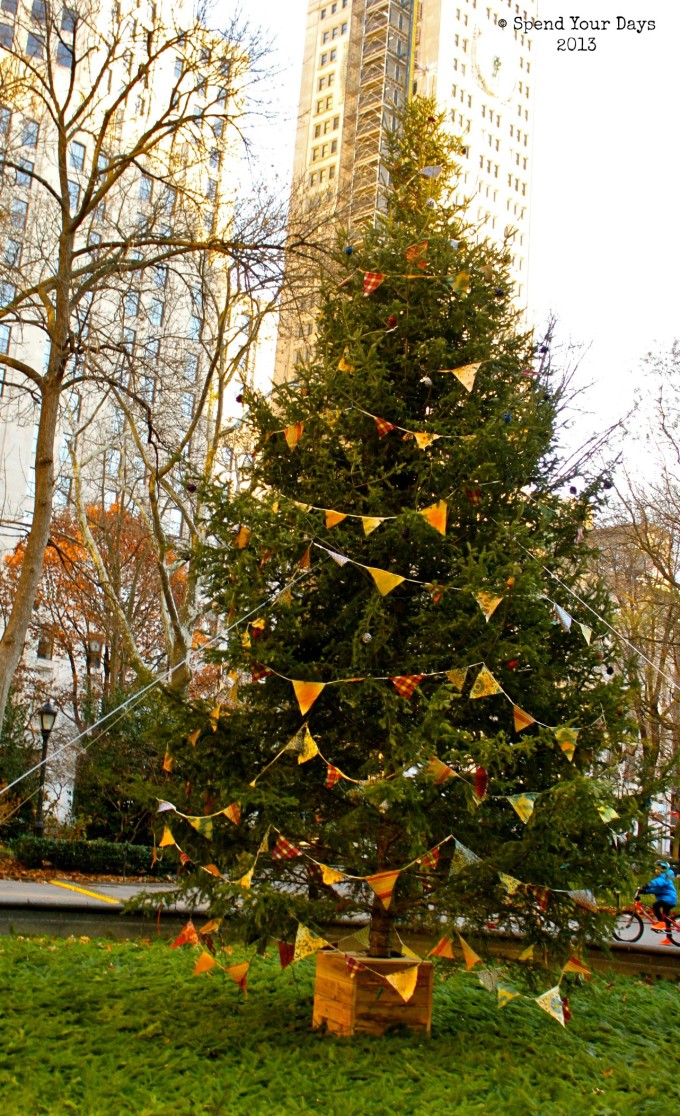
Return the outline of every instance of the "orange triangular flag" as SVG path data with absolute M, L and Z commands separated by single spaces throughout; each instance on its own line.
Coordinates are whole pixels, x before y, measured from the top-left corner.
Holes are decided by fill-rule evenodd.
M 228 974 L 238 985 L 247 999 L 247 976 L 250 965 L 250 962 L 243 962 L 231 966 L 226 969 Z
M 427 448 L 436 440 L 441 436 L 441 435 L 424 432 L 412 432 L 413 439 L 415 439 L 419 449 L 423 450 Z
M 466 965 L 466 970 L 471 970 L 477 963 L 481 963 L 481 958 L 476 953 L 462 937 L 459 933 L 458 935 Z
M 518 733 L 529 727 L 531 724 L 535 723 L 535 719 L 530 715 L 517 706 L 513 706 L 514 729 Z
M 209 718 L 213 731 L 217 731 L 221 710 L 221 705 L 219 704 L 210 712 Z
M 592 975 L 591 970 L 579 959 L 572 955 L 562 968 L 562 972 L 573 972 L 583 976 L 588 980 Z
M 417 964 L 407 969 L 385 978 L 387 983 L 391 985 L 403 1001 L 406 1003 L 411 999 L 417 986 L 419 965 Z
M 162 766 L 162 769 L 169 774 L 172 770 L 174 764 L 174 760 L 170 753 L 166 750 Z
M 201 729 L 198 728 L 188 735 L 187 739 L 194 748 L 201 734 Z
M 304 716 L 312 706 L 325 687 L 325 683 L 296 680 L 291 680 L 301 713 Z
M 476 678 L 470 693 L 470 698 L 475 699 L 494 695 L 498 693 L 502 693 L 502 688 L 495 679 L 489 670 L 484 665 Z
M 429 952 L 428 956 L 440 957 L 448 959 L 455 959 L 455 955 L 450 937 L 442 937 L 439 941 Z
M 446 529 L 447 507 L 446 501 L 440 499 L 440 501 L 420 511 L 420 513 L 434 529 L 444 536 L 446 535 Z
M 341 882 L 342 880 L 346 878 L 346 874 L 336 869 L 334 869 L 326 865 L 319 863 L 318 866 L 321 872 L 323 883 L 328 886 Z
M 181 930 L 178 936 L 173 943 L 171 943 L 170 948 L 177 948 L 187 944 L 199 944 L 199 938 L 196 929 L 192 920 L 190 919 Z
M 252 532 L 246 526 L 241 526 L 236 537 L 236 547 L 243 550 L 247 545 Z
M 157 845 L 162 848 L 176 845 L 176 842 L 169 827 L 165 825 L 161 839 Z
M 384 570 L 368 566 L 365 567 L 372 576 L 380 594 L 385 597 L 388 594 L 405 580 L 403 576 L 394 574 Z
M 456 776 L 456 772 L 448 765 L 436 757 L 432 757 L 428 762 L 425 769 L 425 774 L 434 779 L 435 783 L 439 784 L 443 783 L 449 778 Z
M 214 864 L 210 864 L 202 867 L 202 869 L 212 875 L 217 877 L 222 878 L 222 875 L 218 867 Z
M 485 591 L 481 591 L 474 595 L 477 602 L 484 615 L 487 622 L 493 613 L 504 598 Z
M 211 970 L 212 969 L 217 966 L 218 962 L 211 954 L 204 950 L 199 957 L 194 968 L 193 975 L 198 975 Z
M 340 523 L 347 518 L 347 514 L 338 512 L 333 510 L 326 510 L 325 517 L 325 522 L 326 528 L 331 528 Z
M 377 517 L 361 516 L 365 536 L 367 537 L 378 527 L 384 522 L 384 517 Z
M 386 910 L 390 907 L 395 886 L 400 873 L 400 869 L 376 874 L 371 876 L 365 877 L 365 881 L 371 888 Z
M 283 430 L 284 436 L 290 450 L 294 450 L 301 438 L 304 428 L 304 422 L 296 422 Z
M 311 564 L 311 544 L 304 553 L 298 564 L 301 569 L 306 569 L 310 568 Z
M 223 810 L 224 815 L 236 826 L 240 825 L 241 815 L 241 811 L 238 802 L 232 803 Z

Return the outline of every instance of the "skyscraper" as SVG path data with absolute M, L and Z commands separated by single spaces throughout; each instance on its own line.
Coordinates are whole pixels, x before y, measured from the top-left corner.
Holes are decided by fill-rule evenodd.
M 515 17 L 533 18 L 537 0 L 520 5 L 508 0 L 332 0 L 309 0 L 293 176 L 312 203 L 327 203 L 350 228 L 372 219 L 383 209 L 388 178 L 383 162 L 385 132 L 395 126 L 395 113 L 412 95 L 434 96 L 462 143 L 461 172 L 455 197 L 480 235 L 510 245 L 517 305 L 526 303 L 533 80 L 530 37 L 512 27 Z M 276 367 L 277 379 L 285 379 L 314 330 L 309 304 L 304 314 L 282 313 Z

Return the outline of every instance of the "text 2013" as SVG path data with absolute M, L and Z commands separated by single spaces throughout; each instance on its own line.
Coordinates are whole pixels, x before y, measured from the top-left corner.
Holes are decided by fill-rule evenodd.
M 597 46 L 596 39 L 593 37 L 586 38 L 582 37 L 569 37 L 569 38 L 557 40 L 557 51 L 595 51 Z

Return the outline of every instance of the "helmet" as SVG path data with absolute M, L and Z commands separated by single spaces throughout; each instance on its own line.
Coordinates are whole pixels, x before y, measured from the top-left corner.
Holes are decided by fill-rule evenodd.
M 664 869 L 669 869 L 670 865 L 668 864 L 670 863 L 665 860 L 657 860 L 656 862 L 657 866 L 658 866 Z

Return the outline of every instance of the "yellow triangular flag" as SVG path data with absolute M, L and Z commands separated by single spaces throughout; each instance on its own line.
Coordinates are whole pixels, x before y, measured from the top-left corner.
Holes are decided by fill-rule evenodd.
M 344 951 L 364 952 L 368 950 L 370 938 L 370 927 L 367 925 L 345 938 L 341 939 L 339 943 Z
M 510 986 L 500 982 L 496 984 L 496 988 L 498 999 L 498 1005 L 499 1009 L 504 1007 L 512 1000 L 522 994 Z
M 457 689 L 461 692 L 464 687 L 467 675 L 467 667 L 450 670 L 445 672 L 448 681 Z
M 197 961 L 192 975 L 198 975 L 214 968 L 218 963 L 216 959 L 207 951 L 203 951 Z
M 406 1003 L 411 999 L 417 986 L 419 965 L 414 965 L 409 968 L 390 976 L 386 976 L 387 983 L 391 985 L 400 997 Z
M 441 499 L 439 502 L 421 510 L 419 514 L 421 514 L 431 526 L 443 536 L 446 536 L 447 502 Z
M 246 874 L 235 882 L 240 886 L 249 889 L 251 886 L 255 866 L 253 866 Z
M 494 695 L 502 692 L 502 688 L 488 669 L 484 665 L 476 678 L 470 693 L 470 698 L 475 699 Z
M 584 623 L 579 623 L 584 639 L 587 645 L 590 645 L 592 638 L 593 631 L 589 626 Z
M 240 825 L 241 815 L 241 811 L 238 803 L 234 802 L 225 808 L 223 812 L 226 817 L 236 826 Z
M 369 885 L 386 910 L 390 907 L 396 882 L 400 874 L 400 870 L 394 870 L 375 874 L 364 878 L 366 883 Z
M 162 766 L 163 771 L 167 773 L 171 772 L 174 764 L 174 760 L 170 753 L 166 750 Z
M 325 683 L 295 680 L 291 680 L 301 713 L 304 716 L 309 710 L 325 687 Z
M 534 954 L 534 946 L 535 945 L 531 944 L 522 951 L 519 955 L 518 960 L 521 961 L 526 961 L 533 960 Z
M 258 855 L 266 854 L 269 850 L 269 837 L 271 826 L 269 826 L 266 831 L 258 847 L 257 854 Z
M 471 970 L 477 963 L 481 963 L 482 960 L 463 938 L 459 933 L 458 935 L 466 965 L 466 970 Z
M 533 812 L 537 795 L 536 793 L 523 793 L 506 797 L 513 807 L 524 824 L 527 824 Z
M 343 354 L 338 363 L 337 368 L 339 371 L 344 372 L 351 374 L 355 372 L 355 366 L 350 363 L 346 358 L 348 351 L 347 349 Z
M 412 432 L 414 439 L 415 439 L 419 449 L 423 450 L 429 447 L 434 441 L 440 437 L 441 435 L 423 432 Z
M 606 824 L 619 818 L 618 813 L 613 808 L 605 806 L 598 806 L 596 809 L 602 820 Z
M 447 959 L 455 959 L 455 955 L 450 937 L 442 937 L 439 941 L 429 952 L 428 956 L 440 957 Z
M 250 529 L 242 525 L 236 537 L 236 547 L 243 550 L 247 545 L 252 533 Z
M 388 594 L 405 580 L 403 576 L 394 574 L 384 570 L 368 566 L 365 567 L 372 576 L 380 594 L 385 597 Z
M 212 818 L 199 816 L 191 817 L 186 816 L 186 819 L 189 823 L 197 832 L 208 840 L 212 840 L 213 836 L 213 823 Z
M 201 729 L 198 728 L 188 735 L 187 739 L 194 748 L 201 734 Z
M 361 518 L 364 532 L 366 537 L 367 537 L 378 527 L 384 522 L 385 517 L 378 517 L 362 516 Z
M 285 428 L 283 432 L 287 443 L 290 450 L 293 451 L 300 440 L 304 429 L 304 422 L 297 422 Z
M 569 761 L 572 762 L 574 757 L 575 749 L 579 733 L 579 729 L 575 729 L 565 726 L 561 726 L 556 729 L 554 734 L 557 742 Z
M 425 774 L 434 779 L 435 783 L 439 784 L 443 783 L 449 778 L 456 777 L 457 773 L 452 768 L 437 757 L 432 757 L 428 762 L 425 769 Z
M 456 369 L 442 370 L 443 371 L 451 372 L 468 392 L 471 392 L 473 389 L 477 372 L 482 362 L 478 362 L 462 366 Z
M 516 732 L 519 733 L 535 723 L 535 718 L 517 706 L 513 706 L 514 727 Z
M 513 877 L 505 873 L 499 872 L 499 879 L 509 895 L 513 895 L 522 885 L 520 881 Z
M 325 514 L 325 524 L 326 528 L 331 528 L 340 523 L 347 518 L 347 514 L 338 512 L 333 510 L 327 510 Z
M 293 961 L 296 962 L 312 954 L 317 952 L 329 944 L 326 940 L 313 934 L 309 929 L 301 924 L 298 924 L 295 942 Z
M 572 955 L 562 968 L 562 973 L 569 972 L 577 973 L 588 979 L 592 976 L 591 970 L 579 959 Z
M 400 951 L 402 956 L 419 962 L 423 960 L 418 953 L 405 944 L 400 940 Z
M 555 986 L 539 997 L 535 1001 L 540 1008 L 554 1018 L 564 1027 L 565 1024 L 562 1001 L 560 993 L 559 986 Z
M 221 712 L 221 705 L 219 704 L 210 712 L 209 718 L 213 731 L 217 731 L 219 724 L 219 720 Z
M 319 749 L 310 732 L 307 726 L 305 726 L 304 733 L 298 758 L 298 764 L 304 763 L 312 759 L 319 754 Z
M 346 878 L 346 874 L 340 871 L 318 862 L 318 868 L 320 869 L 323 882 L 326 886 L 331 886 L 336 883 L 340 882 Z
M 221 917 L 216 919 L 211 919 L 199 929 L 199 933 L 204 934 L 216 933 L 219 929 L 222 921 Z
M 480 591 L 474 596 L 487 621 L 504 598 L 496 596 L 490 592 Z
M 158 847 L 162 848 L 176 845 L 176 842 L 169 827 L 165 826 L 163 832 L 161 839 L 158 844 Z
M 468 293 L 470 286 L 470 274 L 462 270 L 451 282 L 453 290 L 459 293 Z

